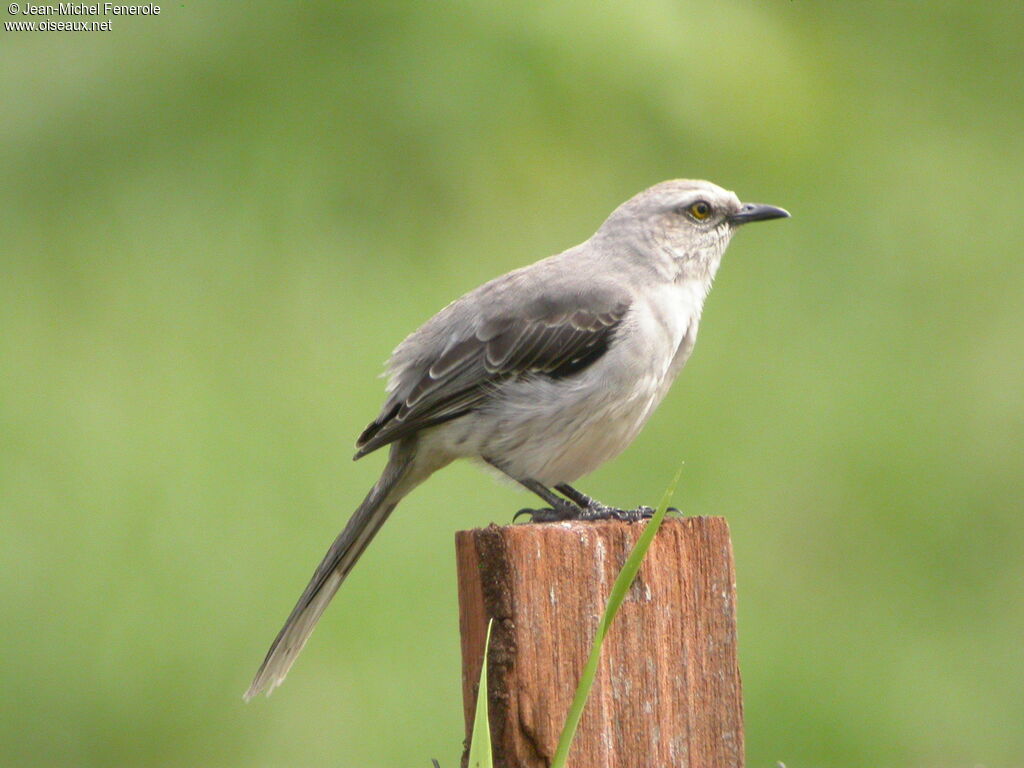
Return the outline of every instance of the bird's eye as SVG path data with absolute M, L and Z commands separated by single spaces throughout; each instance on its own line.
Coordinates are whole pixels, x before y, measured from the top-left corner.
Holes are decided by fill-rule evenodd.
M 711 214 L 711 206 L 706 201 L 700 200 L 690 205 L 687 212 L 694 218 L 700 221 L 706 220 Z

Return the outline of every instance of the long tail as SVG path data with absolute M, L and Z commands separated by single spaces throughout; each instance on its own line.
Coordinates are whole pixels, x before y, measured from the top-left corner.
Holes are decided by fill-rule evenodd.
M 381 476 L 327 552 L 273 643 L 244 697 L 247 702 L 263 690 L 269 695 L 284 679 L 330 601 L 370 541 L 387 519 L 402 497 L 419 482 L 409 476 L 417 446 L 413 437 L 393 444 L 389 459 Z

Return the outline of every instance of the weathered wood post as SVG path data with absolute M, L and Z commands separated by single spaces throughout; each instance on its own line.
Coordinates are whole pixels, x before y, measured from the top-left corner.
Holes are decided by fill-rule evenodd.
M 737 662 L 734 567 L 728 528 L 723 517 L 666 519 L 604 643 L 599 671 L 568 760 L 572 768 L 743 768 L 743 729 L 740 676 Z M 489 705 L 496 766 L 503 768 L 548 768 L 610 589 L 644 524 L 572 523 L 489 527 L 456 534 L 467 742 L 472 724 L 487 620 L 494 618 L 489 657 Z

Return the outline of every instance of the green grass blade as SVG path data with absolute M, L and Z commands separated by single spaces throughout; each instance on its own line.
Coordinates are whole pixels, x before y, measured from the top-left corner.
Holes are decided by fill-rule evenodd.
M 664 495 L 654 515 L 645 528 L 618 575 L 610 593 L 605 610 L 595 634 L 592 648 L 578 684 L 575 696 L 568 713 L 552 763 L 550 768 L 564 768 L 571 745 L 596 675 L 602 643 L 614 618 L 637 574 L 641 564 L 666 514 L 668 505 L 675 491 L 682 472 L 681 464 Z
M 468 763 L 468 768 L 492 768 L 493 764 L 491 738 L 489 727 L 487 679 L 487 662 L 491 629 L 494 619 L 490 619 L 488 624 L 479 682 L 478 691 Z

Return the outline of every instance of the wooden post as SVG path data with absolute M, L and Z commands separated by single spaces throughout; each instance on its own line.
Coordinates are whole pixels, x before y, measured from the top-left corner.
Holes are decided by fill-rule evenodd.
M 743 768 L 743 740 L 741 686 L 736 654 L 735 583 L 731 542 L 724 518 L 666 519 L 604 643 L 599 671 L 568 759 L 571 768 Z M 472 725 L 487 620 L 494 619 L 489 657 L 489 707 L 496 767 L 501 768 L 548 768 L 607 598 L 616 576 L 644 526 L 640 524 L 575 522 L 497 527 L 465 531 L 456 534 L 467 745 Z

